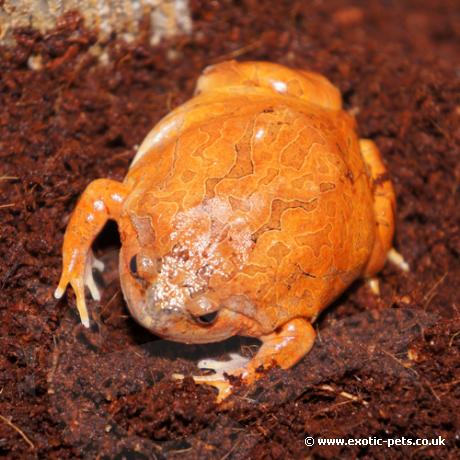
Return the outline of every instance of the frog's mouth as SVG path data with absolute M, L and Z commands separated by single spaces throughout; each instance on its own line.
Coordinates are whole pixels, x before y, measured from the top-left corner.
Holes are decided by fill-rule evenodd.
M 152 332 L 163 338 L 184 343 L 207 343 L 221 341 L 240 333 L 242 320 L 248 321 L 242 315 L 225 308 L 199 316 L 195 316 L 185 311 L 178 312 L 173 309 L 161 309 L 156 316 L 152 324 Z
M 198 316 L 191 314 L 188 310 L 173 305 L 161 308 L 153 306 L 145 308 L 138 304 L 134 305 L 128 304 L 132 315 L 140 324 L 161 338 L 183 343 L 195 344 L 216 342 L 224 340 L 235 335 L 256 335 L 259 328 L 257 322 L 243 314 L 227 308 L 221 308 L 213 312 Z

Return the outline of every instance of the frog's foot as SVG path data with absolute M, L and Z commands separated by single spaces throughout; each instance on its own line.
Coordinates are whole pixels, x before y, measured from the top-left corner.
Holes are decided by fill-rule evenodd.
M 240 377 L 244 383 L 249 385 L 261 377 L 260 368 L 267 369 L 276 364 L 284 369 L 288 369 L 297 363 L 313 346 L 315 335 L 314 329 L 306 319 L 296 318 L 280 327 L 273 333 L 260 337 L 262 344 L 257 353 L 250 361 L 236 354 L 231 354 L 231 361 L 221 362 L 213 360 L 201 360 L 198 367 L 215 370 L 216 374 L 203 376 L 193 376 L 195 383 L 211 385 L 218 389 L 219 395 L 216 402 L 220 402 L 231 394 L 233 386 L 226 376 Z M 182 379 L 182 375 L 175 374 L 173 378 Z
M 410 271 L 410 267 L 402 255 L 393 248 L 391 248 L 388 252 L 387 256 L 387 260 L 396 266 L 401 270 L 405 272 L 409 272 Z
M 232 390 L 232 386 L 225 376 L 244 377 L 246 373 L 246 367 L 250 360 L 236 353 L 230 353 L 230 360 L 226 361 L 221 361 L 210 359 L 205 359 L 198 362 L 198 368 L 202 370 L 213 370 L 215 374 L 203 376 L 192 376 L 196 384 L 206 384 L 215 387 L 218 391 L 217 402 L 220 402 L 228 396 L 229 396 Z
M 220 402 L 231 394 L 232 386 L 226 376 L 242 376 L 245 372 L 245 368 L 250 360 L 236 353 L 230 353 L 230 360 L 226 361 L 221 361 L 210 359 L 205 359 L 198 362 L 197 367 L 202 370 L 210 370 L 214 371 L 214 374 L 201 376 L 192 376 L 196 384 L 204 384 L 212 386 L 218 390 L 217 402 Z M 173 378 L 177 380 L 181 380 L 185 377 L 181 374 L 173 374 Z

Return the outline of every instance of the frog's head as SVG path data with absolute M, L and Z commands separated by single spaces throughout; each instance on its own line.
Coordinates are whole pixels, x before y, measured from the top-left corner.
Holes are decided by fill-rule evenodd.
M 174 219 L 173 227 L 163 231 L 158 221 L 149 216 L 128 215 L 130 231 L 126 222 L 122 231 L 122 246 L 120 254 L 120 278 L 125 299 L 132 314 L 139 323 L 161 337 L 180 342 L 191 343 L 203 343 L 219 341 L 239 333 L 243 327 L 252 322 L 249 302 L 242 296 L 234 297 L 228 287 L 231 279 L 243 262 L 252 244 L 249 234 L 245 235 L 241 228 L 231 228 L 224 220 L 219 222 L 210 217 L 209 209 L 202 206 L 185 213 L 178 213 Z

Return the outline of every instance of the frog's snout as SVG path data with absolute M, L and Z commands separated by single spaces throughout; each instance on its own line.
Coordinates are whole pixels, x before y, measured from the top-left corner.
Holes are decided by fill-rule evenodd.
M 217 248 L 217 243 L 205 238 L 201 238 L 175 244 L 168 253 L 161 255 L 151 248 L 141 247 L 133 250 L 126 245 L 126 257 L 122 256 L 122 283 L 123 291 L 132 315 L 145 327 L 163 338 L 190 343 L 203 343 L 222 340 L 232 335 L 238 328 L 239 324 L 226 306 L 224 289 L 216 289 L 216 283 L 211 285 L 212 276 L 216 275 L 216 279 L 226 278 L 228 268 L 222 255 Z
M 187 343 L 205 343 L 223 340 L 233 335 L 237 329 L 238 323 L 234 319 L 231 312 L 221 306 L 221 304 L 215 303 L 204 292 L 198 296 L 190 296 L 187 287 L 171 285 L 160 279 L 149 287 L 146 298 L 145 309 L 148 318 L 149 328 L 155 333 L 164 338 Z
M 186 283 L 178 283 L 166 277 L 159 276 L 155 282 L 151 284 L 147 294 L 147 301 L 152 311 L 158 314 L 164 313 L 168 315 L 174 314 L 183 316 L 189 319 L 192 319 L 201 325 L 209 325 L 213 323 L 218 313 L 219 305 L 212 301 L 208 295 L 207 285 L 203 282 L 194 284 Z

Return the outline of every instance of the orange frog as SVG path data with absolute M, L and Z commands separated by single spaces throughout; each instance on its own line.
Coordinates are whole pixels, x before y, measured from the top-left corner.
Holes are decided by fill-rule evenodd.
M 219 389 L 219 400 L 232 392 L 226 374 L 238 376 L 249 384 L 259 377 L 258 368 L 276 364 L 286 369 L 297 363 L 313 346 L 315 334 L 312 321 L 358 277 L 370 278 L 382 268 L 389 254 L 403 269 L 408 267 L 392 247 L 395 206 L 394 191 L 377 148 L 372 141 L 358 138 L 356 121 L 343 110 L 339 91 L 323 76 L 270 63 L 228 61 L 207 68 L 198 81 L 195 96 L 161 120 L 142 142 L 123 183 L 105 179 L 94 180 L 84 191 L 67 227 L 63 247 L 63 271 L 55 296 L 61 298 L 69 282 L 76 295 L 77 306 L 83 325 L 90 326 L 84 293 L 85 284 L 95 300 L 101 297 L 92 275 L 92 268 L 103 269 L 103 265 L 92 256 L 91 244 L 109 218 L 118 223 L 122 244 L 119 263 L 122 290 L 131 314 L 142 325 L 160 337 L 187 343 L 203 343 L 220 341 L 234 335 L 257 337 L 263 344 L 251 361 L 238 357 L 229 362 L 205 361 L 198 366 L 214 369 L 216 374 L 194 377 L 196 382 L 213 385 Z

